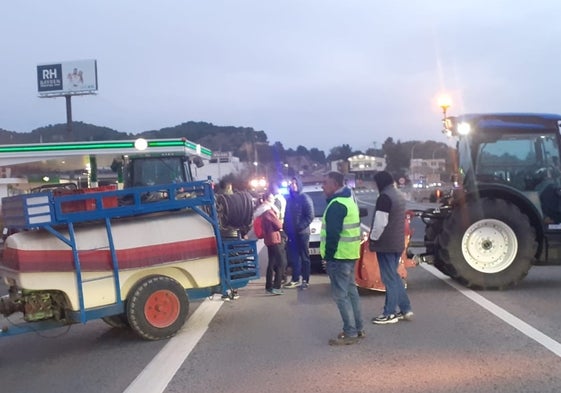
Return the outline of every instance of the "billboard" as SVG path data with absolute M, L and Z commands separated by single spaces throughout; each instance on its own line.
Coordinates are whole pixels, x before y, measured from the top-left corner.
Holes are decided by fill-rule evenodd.
M 96 60 L 81 60 L 65 62 L 37 65 L 37 80 L 38 92 L 40 96 L 52 96 L 82 94 L 93 94 L 98 89 L 97 80 L 97 65 Z

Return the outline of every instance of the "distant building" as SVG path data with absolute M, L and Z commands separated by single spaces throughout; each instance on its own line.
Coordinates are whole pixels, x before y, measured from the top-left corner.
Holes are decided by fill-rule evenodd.
M 446 161 L 444 158 L 432 159 L 419 159 L 415 158 L 411 160 L 410 175 L 410 179 L 413 184 L 424 183 L 441 183 L 443 180 L 441 175 L 446 171 Z
M 367 187 L 374 182 L 374 174 L 379 171 L 385 170 L 387 165 L 385 157 L 378 157 L 359 154 L 348 158 L 347 160 L 338 160 L 330 162 L 330 168 L 331 170 L 340 172 L 344 174 L 352 174 L 356 180 L 356 187 L 360 188 L 364 186 Z
M 238 157 L 233 156 L 232 152 L 213 152 L 211 159 L 207 162 L 206 160 L 204 166 L 200 168 L 194 168 L 195 173 L 194 174 L 195 178 L 202 180 L 206 179 L 209 175 L 213 180 L 220 180 L 225 176 L 231 174 L 238 174 L 242 171 L 243 167 Z

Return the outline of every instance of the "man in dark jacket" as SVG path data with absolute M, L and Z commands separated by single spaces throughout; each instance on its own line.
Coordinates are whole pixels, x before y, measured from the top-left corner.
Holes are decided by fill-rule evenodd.
M 286 205 L 283 229 L 287 237 L 287 252 L 288 262 L 292 268 L 292 281 L 286 284 L 284 288 L 295 288 L 299 286 L 303 289 L 307 289 L 309 284 L 310 272 L 311 265 L 309 254 L 309 246 L 310 232 L 309 227 L 314 217 L 314 212 L 312 200 L 308 195 L 302 192 L 302 185 L 298 178 L 293 178 L 289 185 L 289 194 Z M 302 278 L 302 282 L 300 284 L 300 278 Z
M 385 171 L 377 172 L 374 177 L 379 193 L 376 203 L 373 221 L 369 239 L 370 250 L 375 251 L 378 260 L 381 277 L 386 289 L 384 309 L 382 314 L 372 319 L 373 324 L 386 324 L 395 323 L 403 319 L 410 320 L 413 316 L 411 305 L 402 280 L 397 271 L 400 258 L 405 246 L 405 199 L 403 195 L 395 186 L 394 180 L 391 174 Z M 399 305 L 400 312 L 396 312 Z

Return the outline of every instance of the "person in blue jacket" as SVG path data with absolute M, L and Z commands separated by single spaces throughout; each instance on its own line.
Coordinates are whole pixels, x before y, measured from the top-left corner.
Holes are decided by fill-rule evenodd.
M 288 259 L 288 263 L 292 268 L 292 280 L 283 287 L 286 288 L 296 288 L 307 289 L 309 284 L 311 265 L 309 254 L 310 225 L 314 217 L 314 212 L 313 203 L 310 197 L 306 194 L 302 192 L 302 185 L 299 179 L 292 177 L 289 187 L 289 193 L 286 204 L 283 228 L 287 238 L 286 250 Z

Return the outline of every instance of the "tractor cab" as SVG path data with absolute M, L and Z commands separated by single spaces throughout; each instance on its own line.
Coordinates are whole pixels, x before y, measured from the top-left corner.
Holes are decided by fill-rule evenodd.
M 124 188 L 140 186 L 146 186 L 184 182 L 190 182 L 195 180 L 192 171 L 191 165 L 194 164 L 198 167 L 201 167 L 203 163 L 199 157 L 190 158 L 187 154 L 175 154 L 160 153 L 158 154 L 145 154 L 127 155 L 123 157 L 123 172 Z
M 514 194 L 518 193 L 522 194 L 531 201 L 541 213 L 546 224 L 561 223 L 561 169 L 560 158 L 559 115 L 489 114 L 487 115 L 467 115 L 448 118 L 452 134 L 459 137 L 458 145 L 459 169 L 464 181 L 464 190 L 475 192 L 480 189 L 494 187 Z

